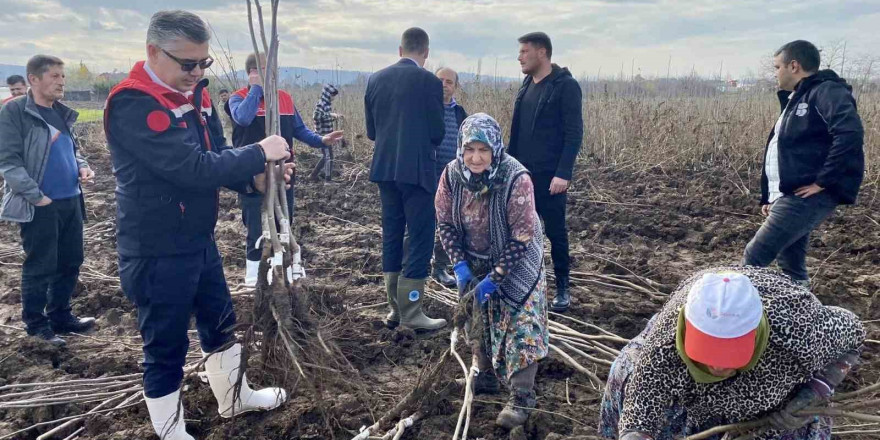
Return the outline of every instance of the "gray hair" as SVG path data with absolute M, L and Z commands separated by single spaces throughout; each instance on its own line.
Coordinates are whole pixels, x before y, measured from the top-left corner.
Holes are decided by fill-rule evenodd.
M 147 33 L 147 43 L 161 47 L 170 42 L 181 39 L 190 41 L 198 44 L 207 43 L 210 39 L 210 34 L 206 24 L 201 18 L 194 14 L 183 10 L 173 10 L 171 11 L 160 11 L 156 13 L 151 17 L 149 27 Z

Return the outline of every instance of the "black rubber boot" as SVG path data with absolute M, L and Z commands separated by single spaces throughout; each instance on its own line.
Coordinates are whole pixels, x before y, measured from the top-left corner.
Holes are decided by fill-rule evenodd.
M 453 287 L 457 285 L 455 277 L 448 273 L 445 268 L 435 268 L 432 273 L 432 276 L 437 282 L 446 287 Z
M 550 308 L 553 312 L 562 313 L 567 311 L 570 305 L 571 300 L 569 288 L 569 275 L 556 275 L 556 295 L 551 303 Z

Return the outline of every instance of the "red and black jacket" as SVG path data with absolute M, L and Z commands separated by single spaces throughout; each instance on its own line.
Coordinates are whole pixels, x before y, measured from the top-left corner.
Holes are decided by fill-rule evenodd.
M 258 144 L 235 149 L 226 146 L 221 123 L 206 90 L 207 79 L 200 81 L 191 95 L 186 96 L 153 81 L 144 67 L 144 62 L 137 62 L 128 77 L 111 91 L 105 109 L 105 129 L 117 184 L 117 242 L 119 255 L 137 257 L 163 256 L 199 252 L 212 242 L 217 217 L 219 188 L 224 186 L 237 191 L 247 191 L 253 176 L 264 171 L 265 158 Z
M 246 146 L 253 143 L 258 142 L 266 137 L 265 120 L 265 101 L 261 100 L 255 117 L 249 125 L 245 126 L 237 124 L 230 111 L 230 118 L 233 124 L 232 139 L 232 145 L 236 147 Z M 286 91 L 278 90 L 278 104 L 280 120 L 280 135 L 287 141 L 288 145 L 293 146 L 294 128 L 294 117 L 296 113 L 293 99 Z M 249 90 L 248 86 L 243 88 L 233 93 L 243 99 L 247 97 Z

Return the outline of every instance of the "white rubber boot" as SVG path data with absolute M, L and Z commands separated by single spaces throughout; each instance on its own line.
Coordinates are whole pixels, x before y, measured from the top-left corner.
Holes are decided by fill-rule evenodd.
M 257 283 L 258 275 L 258 270 L 260 262 L 256 261 L 246 260 L 246 272 L 244 280 L 244 285 L 247 287 L 255 287 Z
M 205 362 L 206 375 L 213 393 L 218 402 L 218 410 L 221 417 L 226 418 L 252 411 L 265 411 L 275 409 L 287 400 L 287 393 L 282 388 L 266 388 L 255 391 L 250 388 L 245 373 L 240 392 L 240 399 L 233 402 L 234 386 L 238 379 L 239 369 L 241 361 L 241 344 L 236 344 L 225 351 L 211 354 Z
M 144 396 L 152 424 L 155 431 L 161 440 L 196 440 L 186 432 L 185 427 L 183 406 L 180 397 L 180 389 L 170 394 L 155 399 Z

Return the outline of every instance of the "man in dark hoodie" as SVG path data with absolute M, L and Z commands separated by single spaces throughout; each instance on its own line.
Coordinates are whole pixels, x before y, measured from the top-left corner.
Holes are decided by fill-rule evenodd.
M 776 52 L 774 60 L 782 111 L 768 139 L 761 181 L 762 193 L 761 197 L 762 213 L 767 218 L 744 251 L 744 265 L 767 266 L 775 259 L 783 272 L 798 282 L 809 287 L 806 259 L 810 233 L 840 204 L 852 204 L 856 200 L 864 173 L 863 128 L 849 84 L 831 70 L 819 70 L 820 52 L 811 42 L 799 40 L 784 45 Z
M 574 165 L 583 140 L 582 94 L 580 86 L 567 69 L 551 63 L 552 47 L 550 38 L 544 32 L 533 32 L 519 38 L 520 48 L 518 59 L 526 76 L 516 98 L 510 133 L 509 154 L 520 161 L 530 172 L 534 183 L 536 208 L 545 225 L 546 233 L 551 243 L 551 252 L 556 280 L 557 293 L 551 304 L 551 311 L 565 312 L 570 305 L 569 282 L 570 257 L 566 223 L 567 190 L 572 177 Z

